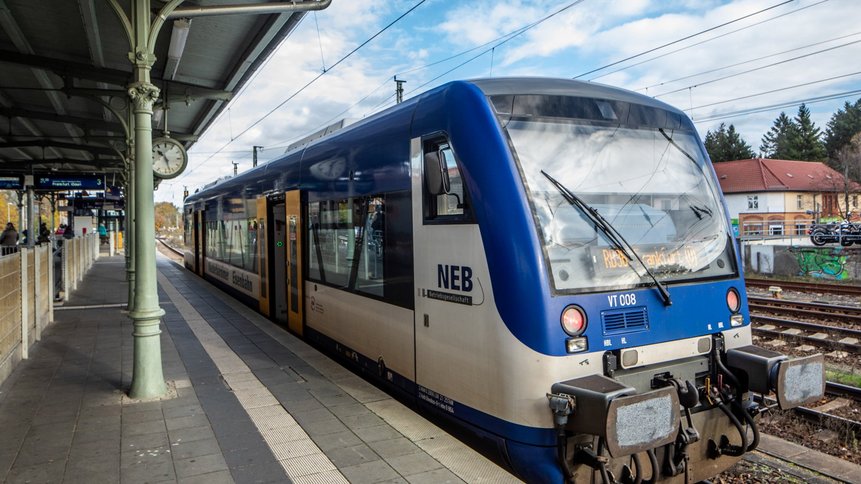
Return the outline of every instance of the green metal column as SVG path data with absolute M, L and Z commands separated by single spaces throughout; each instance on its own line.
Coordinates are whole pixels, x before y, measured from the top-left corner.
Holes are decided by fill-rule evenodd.
M 134 183 L 135 169 L 134 154 L 130 156 L 128 167 L 128 178 L 126 194 L 125 221 L 125 241 L 128 289 L 128 305 L 127 309 L 131 312 L 135 307 L 134 297 L 135 291 L 134 223 L 135 223 Z
M 150 0 L 135 0 L 132 5 L 133 49 L 130 58 L 134 65 L 134 82 L 127 88 L 134 109 L 135 165 L 133 182 L 134 200 L 134 263 L 135 275 L 134 308 L 129 314 L 134 322 L 134 364 L 130 398 L 149 398 L 161 396 L 166 390 L 162 368 L 160 341 L 160 319 L 165 313 L 159 306 L 157 290 L 157 279 L 155 247 L 154 211 L 152 161 L 152 108 L 159 95 L 159 89 L 150 82 L 150 70 L 155 60 L 150 44 Z

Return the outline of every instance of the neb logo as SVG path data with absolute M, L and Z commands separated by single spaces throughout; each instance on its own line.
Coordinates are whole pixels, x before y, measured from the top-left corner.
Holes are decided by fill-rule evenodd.
M 472 276 L 472 270 L 470 266 L 447 265 L 438 264 L 438 287 L 448 289 L 467 292 L 471 292 L 473 287 Z

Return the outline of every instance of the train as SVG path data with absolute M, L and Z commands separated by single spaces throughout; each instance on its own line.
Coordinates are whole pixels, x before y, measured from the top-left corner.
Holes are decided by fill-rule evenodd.
M 781 409 L 816 401 L 825 392 L 823 355 L 793 358 L 753 345 L 742 264 L 713 167 L 691 120 L 681 111 L 652 98 L 610 86 L 563 79 L 523 77 L 452 81 L 354 123 L 339 123 L 301 141 L 272 161 L 197 191 L 184 200 L 185 265 L 294 334 L 309 341 L 433 417 L 452 422 L 481 442 L 489 443 L 515 475 L 527 482 L 689 482 L 707 479 L 729 467 L 758 444 L 757 415 L 772 408 L 753 400 L 756 394 L 774 394 Z

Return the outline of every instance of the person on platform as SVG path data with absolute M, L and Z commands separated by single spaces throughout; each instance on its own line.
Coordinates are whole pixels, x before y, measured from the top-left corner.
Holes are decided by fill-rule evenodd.
M 67 225 L 63 233 L 63 238 L 66 239 L 70 239 L 74 238 L 74 231 L 71 225 Z
M 108 239 L 107 232 L 105 225 L 103 223 L 99 223 L 98 230 L 101 245 L 102 244 L 106 244 L 108 243 Z
M 50 231 L 47 226 L 45 222 L 41 222 L 40 224 L 37 242 L 41 244 L 42 243 L 47 243 L 50 239 L 49 240 L 50 235 Z
M 0 248 L 2 248 L 2 254 L 5 255 L 14 251 L 14 250 L 10 248 L 17 246 L 18 234 L 13 224 L 10 221 L 6 226 L 6 227 L 0 235 Z

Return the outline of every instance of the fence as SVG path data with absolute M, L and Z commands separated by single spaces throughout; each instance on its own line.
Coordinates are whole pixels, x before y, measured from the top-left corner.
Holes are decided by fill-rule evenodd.
M 17 251 L 0 256 L 0 384 L 4 381 L 21 360 L 28 358 L 30 347 L 40 340 L 42 331 L 53 321 L 53 306 L 55 295 L 55 276 L 62 276 L 62 286 L 66 294 L 75 289 L 77 284 L 98 256 L 99 240 L 95 233 L 83 237 L 65 240 L 60 255 L 60 274 L 55 274 L 54 254 L 51 249 L 51 243 L 29 248 L 20 247 Z

